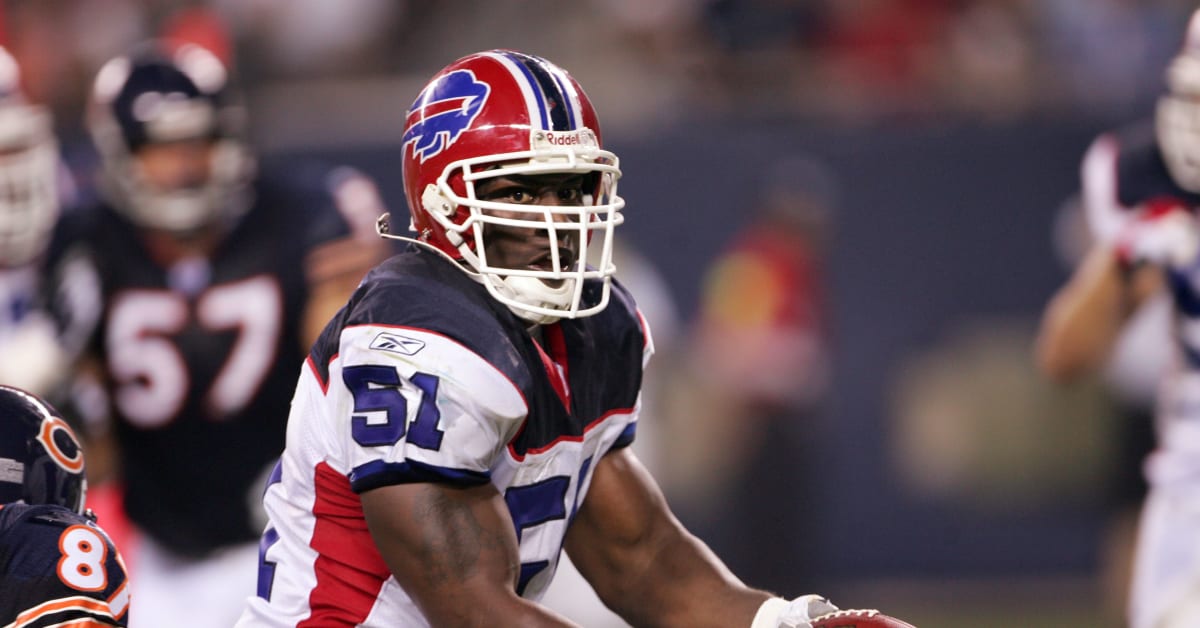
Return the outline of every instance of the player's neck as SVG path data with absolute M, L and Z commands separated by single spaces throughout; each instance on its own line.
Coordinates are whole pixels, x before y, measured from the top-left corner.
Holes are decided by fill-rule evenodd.
M 207 230 L 195 236 L 187 238 L 181 238 L 169 233 L 158 231 L 149 231 L 143 232 L 143 238 L 150 256 L 161 266 L 168 267 L 183 259 L 191 257 L 208 257 L 215 247 L 219 239 L 215 230 Z

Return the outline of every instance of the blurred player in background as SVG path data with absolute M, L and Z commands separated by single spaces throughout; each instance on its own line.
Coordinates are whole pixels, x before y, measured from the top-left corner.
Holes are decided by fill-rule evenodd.
M 655 350 L 649 331 L 629 292 L 613 278 L 612 243 L 624 203 L 615 190 L 621 172 L 615 154 L 603 149 L 595 111 L 575 79 L 550 61 L 512 51 L 496 50 L 464 56 L 435 75 L 408 111 L 403 142 L 403 177 L 415 234 L 408 249 L 375 268 L 315 344 L 299 380 L 285 450 L 263 498 L 271 521 L 263 535 L 259 586 L 237 626 L 355 625 L 368 626 L 491 625 L 564 626 L 568 620 L 538 604 L 564 550 L 607 605 L 634 625 L 808 627 L 810 619 L 835 608 L 814 594 L 789 601 L 746 586 L 673 516 L 656 484 L 629 448 L 636 434 L 644 367 Z M 585 263 L 594 246 L 601 252 L 596 267 Z M 761 551 L 773 551 L 774 539 L 759 539 Z
M 90 326 L 85 307 L 69 308 L 85 316 L 84 320 L 57 319 L 54 314 L 67 308 L 52 308 L 53 301 L 64 296 L 50 293 L 57 285 L 44 280 L 42 268 L 63 201 L 71 197 L 70 177 L 61 165 L 50 112 L 46 107 L 29 102 L 21 88 L 18 66 L 12 56 L 0 47 L 0 383 L 14 386 L 42 396 L 57 394 L 70 375 L 71 356 L 79 351 L 81 339 L 79 330 Z
M 811 556 L 810 540 L 817 535 L 812 518 L 805 513 L 817 472 L 814 457 L 818 424 L 826 401 L 830 368 L 829 327 L 824 266 L 838 186 L 830 168 L 813 156 L 797 154 L 774 162 L 755 183 L 753 195 L 748 200 L 746 223 L 734 235 L 706 273 L 682 388 L 675 390 L 675 401 L 688 409 L 671 413 L 678 446 L 666 465 L 683 489 L 681 509 L 721 554 L 730 556 L 740 574 L 780 588 L 799 587 L 810 575 L 795 566 L 797 556 Z M 782 528 L 797 534 L 788 547 L 771 552 L 757 551 L 758 539 Z
M 84 454 L 70 427 L 48 403 L 20 389 L 0 385 L 0 624 L 7 626 L 126 626 L 130 598 L 124 565 L 120 553 L 84 506 L 86 494 Z
M 99 186 L 104 202 L 64 225 L 63 260 L 85 260 L 99 282 L 90 287 L 104 307 L 89 350 L 100 383 L 99 403 L 81 403 L 90 451 L 114 463 L 95 470 L 93 477 L 123 482 L 124 511 L 141 536 L 129 555 L 135 590 L 130 616 L 133 626 L 231 626 L 246 596 L 253 593 L 261 490 L 267 474 L 283 447 L 285 424 L 294 382 L 309 344 L 385 249 L 371 229 L 381 206 L 373 184 L 355 171 L 297 166 L 284 173 L 260 166 L 243 140 L 243 111 L 232 100 L 228 68 L 205 48 L 154 40 L 106 63 L 95 78 L 87 122 L 102 164 Z
M 1083 199 L 1095 242 L 1067 284 L 1051 300 L 1044 315 L 1037 345 L 1039 367 L 1050 377 L 1065 382 L 1098 370 L 1107 364 L 1120 335 L 1135 313 L 1160 294 L 1170 297 L 1173 347 L 1170 367 L 1159 386 L 1156 417 L 1157 449 L 1146 459 L 1145 472 L 1149 487 L 1139 525 L 1128 614 L 1131 628 L 1179 628 L 1200 626 L 1200 544 L 1195 543 L 1200 524 L 1200 227 L 1196 213 L 1200 206 L 1200 11 L 1190 20 L 1183 48 L 1166 71 L 1168 92 L 1160 99 L 1153 124 L 1100 135 L 1089 148 L 1082 165 Z

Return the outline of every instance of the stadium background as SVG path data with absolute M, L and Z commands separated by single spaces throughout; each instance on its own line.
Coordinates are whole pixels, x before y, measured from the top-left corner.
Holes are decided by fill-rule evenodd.
M 752 220 L 751 203 L 773 163 L 801 155 L 825 164 L 837 185 L 826 261 L 833 369 L 824 411 L 769 439 L 758 455 L 775 461 L 756 482 L 764 504 L 744 515 L 774 521 L 775 540 L 763 539 L 761 552 L 797 569 L 764 568 L 761 555 L 719 541 L 737 535 L 738 519 L 707 520 L 703 509 L 680 512 L 747 580 L 782 591 L 819 590 L 835 599 L 867 600 L 921 626 L 1119 626 L 1122 552 L 1147 427 L 1125 416 L 1099 381 L 1056 391 L 1033 372 L 1030 349 L 1041 307 L 1070 269 L 1072 204 L 1080 156 L 1096 132 L 1148 116 L 1194 3 L 1174 1 L 1023 0 L 660 0 L 503 1 L 281 0 L 190 2 L 142 0 L 7 1 L 3 4 L 4 40 L 21 62 L 34 97 L 54 106 L 68 161 L 84 178 L 94 163 L 80 126 L 90 72 L 126 44 L 169 27 L 212 42 L 234 61 L 251 111 L 251 135 L 265 155 L 346 160 L 375 176 L 392 211 L 405 213 L 397 156 L 405 110 L 427 75 L 462 53 L 506 46 L 548 57 L 572 71 L 599 109 L 607 145 L 621 155 L 627 222 L 621 234 L 658 272 L 678 315 L 673 344 L 685 344 L 700 303 L 703 275 L 737 231 Z

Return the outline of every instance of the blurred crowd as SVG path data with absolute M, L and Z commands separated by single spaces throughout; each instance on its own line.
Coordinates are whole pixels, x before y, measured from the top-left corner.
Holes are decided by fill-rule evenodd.
M 381 93 L 411 98 L 404 77 L 422 76 L 456 56 L 488 46 L 512 47 L 557 58 L 590 86 L 609 128 L 633 131 L 709 114 L 806 115 L 854 122 L 960 113 L 1000 118 L 1052 110 L 1111 110 L 1149 101 L 1161 88 L 1161 69 L 1177 48 L 1192 3 L 1176 0 L 602 0 L 565 3 L 543 0 L 341 0 L 9 0 L 3 4 L 4 41 L 24 69 L 31 97 L 53 107 L 63 133 L 78 125 L 87 80 L 105 59 L 138 40 L 168 31 L 200 39 L 232 58 L 251 98 L 271 90 L 322 81 L 326 100 L 334 91 L 342 108 L 357 105 L 359 110 L 339 118 L 386 122 L 396 105 L 369 107 Z M 354 126 L 365 139 L 380 131 L 378 123 Z M 287 92 L 310 96 L 310 110 L 325 102 L 311 92 Z M 299 127 L 280 127 L 278 133 L 303 133 Z M 350 128 L 342 142 L 358 140 Z

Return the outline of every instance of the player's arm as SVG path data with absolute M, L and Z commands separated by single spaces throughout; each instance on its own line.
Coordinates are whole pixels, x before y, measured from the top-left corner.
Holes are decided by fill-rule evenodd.
M 1036 343 L 1036 356 L 1039 369 L 1047 376 L 1058 381 L 1068 381 L 1094 371 L 1104 364 L 1126 320 L 1152 294 L 1162 289 L 1164 281 L 1161 270 L 1156 266 L 1144 265 L 1132 270 L 1123 267 L 1119 257 L 1110 245 L 1099 244 L 1094 246 L 1066 284 L 1053 296 L 1043 315 Z
M 772 597 L 769 593 L 746 587 L 706 545 L 686 530 L 670 511 L 658 486 L 643 466 L 627 448 L 606 455 L 597 466 L 588 494 L 566 537 L 565 546 L 573 562 L 596 591 L 604 603 L 634 625 L 678 626 L 749 627 L 763 603 Z
M 314 342 L 328 322 L 347 301 L 365 274 L 376 264 L 385 258 L 387 250 L 383 240 L 376 237 L 366 238 L 349 236 L 325 243 L 310 252 L 306 260 L 306 271 L 309 288 L 309 295 L 302 317 L 302 336 L 305 350 Z
M 466 488 L 434 483 L 414 483 L 381 487 L 364 492 L 361 497 L 364 514 L 375 544 L 398 582 L 413 599 L 433 626 L 569 626 L 569 622 L 545 608 L 518 596 L 515 589 L 520 569 L 517 538 L 503 500 L 492 484 Z
M 323 241 L 308 252 L 304 263 L 309 291 L 302 322 L 302 337 L 305 351 L 319 335 L 327 323 L 346 302 L 366 273 L 375 265 L 385 259 L 389 251 L 386 241 L 376 234 L 374 228 L 377 217 L 387 211 L 372 180 L 354 168 L 340 166 L 326 176 L 326 186 L 333 205 L 349 230 L 345 236 Z

